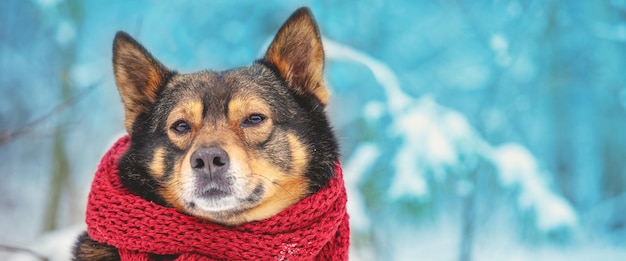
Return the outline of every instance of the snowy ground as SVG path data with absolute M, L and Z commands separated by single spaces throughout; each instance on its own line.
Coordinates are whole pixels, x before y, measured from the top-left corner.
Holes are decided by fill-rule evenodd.
M 626 248 L 621 248 L 597 242 L 591 243 L 577 243 L 571 246 L 547 246 L 537 247 L 525 246 L 512 239 L 510 234 L 503 234 L 478 237 L 474 250 L 473 260 L 480 261 L 499 261 L 503 260 L 512 261 L 621 261 L 626 260 Z M 407 244 L 402 246 L 390 246 L 394 251 L 389 260 L 451 261 L 458 260 L 457 251 L 458 247 L 457 232 L 450 226 L 445 227 L 421 229 L 414 234 L 406 233 L 399 235 Z M 77 235 L 85 228 L 81 224 L 47 234 L 37 239 L 26 247 L 43 256 L 47 257 L 51 261 L 61 261 L 70 260 L 70 249 Z M 350 260 L 359 261 L 374 261 L 376 255 L 371 248 L 364 247 L 356 248 L 352 247 L 350 256 Z M 22 254 L 8 254 L 0 252 L 0 260 L 17 261 L 34 261 L 39 260 L 32 255 Z
M 45 234 L 35 240 L 26 246 L 21 246 L 49 259 L 49 261 L 60 261 L 71 260 L 71 249 L 78 235 L 85 230 L 85 225 L 76 225 Z M 0 251 L 0 260 L 21 261 L 30 261 L 41 260 L 30 254 L 21 253 L 7 254 Z

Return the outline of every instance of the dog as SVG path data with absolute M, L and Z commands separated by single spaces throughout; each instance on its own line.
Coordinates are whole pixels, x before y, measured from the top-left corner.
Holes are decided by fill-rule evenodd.
M 269 218 L 325 187 L 334 174 L 334 168 L 339 156 L 338 143 L 325 111 L 330 96 L 323 79 L 324 52 L 318 27 L 309 9 L 304 7 L 295 11 L 280 28 L 263 57 L 249 66 L 222 71 L 207 70 L 188 74 L 181 74 L 169 69 L 156 59 L 139 43 L 126 33 L 117 32 L 113 46 L 113 64 L 115 81 L 124 106 L 125 117 L 124 125 L 130 137 L 130 146 L 118 162 L 119 177 L 124 188 L 145 200 L 174 209 L 181 213 L 227 227 L 232 227 Z M 116 247 L 94 240 L 85 232 L 78 239 L 73 251 L 75 260 L 120 260 Z M 169 256 L 151 255 L 155 260 L 173 258 Z

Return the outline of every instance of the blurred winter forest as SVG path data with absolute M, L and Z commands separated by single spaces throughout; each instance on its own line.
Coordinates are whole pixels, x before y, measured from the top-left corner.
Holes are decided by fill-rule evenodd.
M 116 139 L 124 134 L 122 106 L 112 77 L 111 48 L 114 33 L 122 29 L 137 38 L 163 63 L 184 73 L 208 68 L 219 70 L 248 65 L 260 56 L 280 25 L 298 6 L 310 6 L 323 32 L 327 57 L 326 78 L 333 94 L 329 110 L 342 145 L 342 158 L 349 196 L 352 231 L 351 260 L 626 260 L 626 0 L 567 1 L 563 0 L 311 1 L 117 1 L 11 0 L 0 3 L 0 259 L 35 260 L 37 254 L 55 260 L 67 260 L 72 239 L 82 228 L 89 183 L 101 156 Z

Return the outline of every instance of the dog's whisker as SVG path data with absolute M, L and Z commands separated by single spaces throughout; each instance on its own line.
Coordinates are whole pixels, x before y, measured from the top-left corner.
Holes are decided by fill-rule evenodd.
M 294 196 L 291 191 L 286 188 L 278 183 L 274 181 L 263 175 L 255 173 L 251 173 L 251 175 L 260 177 L 263 179 L 261 180 L 266 180 L 268 183 L 265 184 L 270 184 L 275 186 L 281 189 L 287 193 L 290 195 L 288 196 Z

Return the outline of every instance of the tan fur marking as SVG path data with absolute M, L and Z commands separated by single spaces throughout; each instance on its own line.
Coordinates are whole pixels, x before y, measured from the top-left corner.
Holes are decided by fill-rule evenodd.
M 303 143 L 292 133 L 288 133 L 287 137 L 289 141 L 290 148 L 292 160 L 292 175 L 295 174 L 299 176 L 304 175 L 304 172 L 309 160 L 307 152 L 307 149 Z
M 170 139 L 178 148 L 183 149 L 188 147 L 202 124 L 202 114 L 203 106 L 201 101 L 195 100 L 188 100 L 179 103 L 172 111 L 168 117 L 166 123 L 167 132 Z M 183 120 L 190 124 L 192 129 L 189 133 L 183 134 L 179 134 L 171 130 L 171 126 L 179 120 Z
M 272 129 L 272 116 L 270 106 L 263 100 L 250 94 L 245 94 L 238 97 L 233 98 L 228 105 L 229 109 L 229 116 L 230 126 L 233 130 L 244 138 L 247 142 L 252 144 L 264 141 L 268 136 Z M 245 128 L 241 128 L 240 125 L 250 114 L 261 114 L 267 117 L 263 123 L 258 126 Z
M 155 150 L 154 155 L 152 161 L 149 166 L 150 170 L 152 174 L 156 179 L 160 178 L 164 175 L 165 171 L 165 161 L 164 163 L 165 149 L 161 147 Z
M 284 173 L 274 166 L 263 160 L 257 160 L 250 163 L 258 169 L 254 172 L 264 176 L 266 180 L 271 180 L 273 184 L 266 184 L 266 190 L 264 199 L 255 207 L 241 214 L 238 219 L 242 222 L 247 222 L 261 220 L 272 216 L 301 200 L 304 197 L 307 190 L 307 185 L 306 181 L 302 175 L 296 175 L 293 173 Z
M 181 173 L 184 173 L 185 169 L 185 162 L 189 162 L 189 154 L 185 157 L 183 157 L 175 163 L 173 168 L 173 172 L 170 178 L 164 185 L 160 192 L 163 199 L 174 207 L 181 210 L 185 209 L 184 204 L 181 199 L 181 193 L 182 183 L 184 178 Z M 186 164 L 187 166 L 190 164 Z

